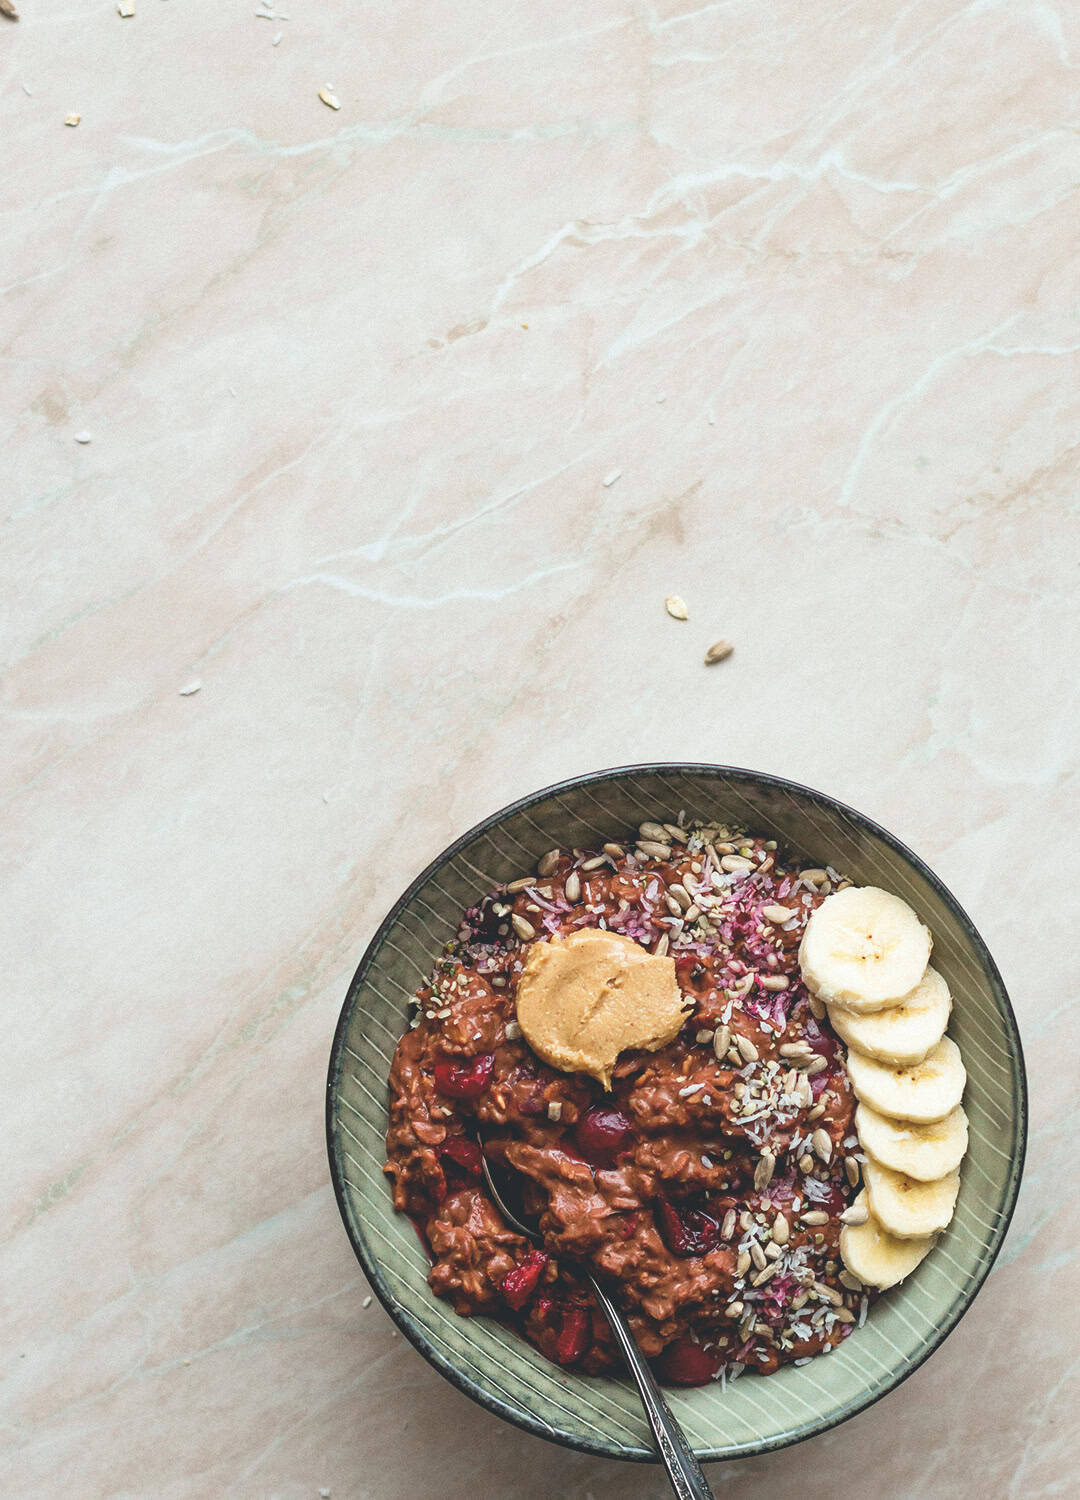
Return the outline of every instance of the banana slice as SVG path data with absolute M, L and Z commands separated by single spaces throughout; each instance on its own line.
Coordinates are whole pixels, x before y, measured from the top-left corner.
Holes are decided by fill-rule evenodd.
M 960 1103 L 966 1081 L 966 1073 L 958 1046 L 945 1035 L 922 1062 L 907 1067 L 891 1067 L 852 1050 L 847 1055 L 847 1070 L 856 1097 L 881 1114 L 895 1119 L 924 1123 L 942 1120 Z
M 967 1150 L 968 1124 L 965 1112 L 959 1105 L 941 1121 L 924 1124 L 887 1119 L 866 1104 L 857 1105 L 855 1120 L 858 1137 L 864 1151 L 882 1165 L 919 1181 L 934 1181 L 955 1171 Z
M 844 1264 L 849 1271 L 867 1286 L 886 1289 L 902 1281 L 920 1262 L 933 1246 L 933 1238 L 905 1239 L 897 1238 L 886 1232 L 871 1214 L 865 1223 L 858 1225 L 846 1225 L 841 1229 L 840 1250 Z M 854 1206 L 869 1207 L 865 1191 L 858 1195 Z
M 829 1018 L 834 1030 L 851 1047 L 868 1056 L 893 1065 L 909 1065 L 922 1061 L 944 1035 L 948 1023 L 952 1002 L 946 982 L 934 968 L 928 967 L 916 987 L 894 1007 L 866 1014 L 859 1014 L 835 1005 L 829 1007 Z
M 910 906 L 898 897 L 875 887 L 851 887 L 829 896 L 809 917 L 798 954 L 805 983 L 822 1000 L 864 1014 L 897 1005 L 918 985 L 927 967 L 932 937 Z
M 869 1157 L 864 1165 L 863 1176 L 871 1213 L 883 1230 L 897 1238 L 916 1239 L 932 1235 L 944 1229 L 952 1218 L 960 1183 L 959 1173 L 955 1172 L 932 1182 L 920 1181 L 883 1166 Z

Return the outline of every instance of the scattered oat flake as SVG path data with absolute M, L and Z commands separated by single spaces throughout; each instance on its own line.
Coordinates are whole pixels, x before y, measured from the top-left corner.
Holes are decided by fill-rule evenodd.
M 283 39 L 283 32 L 278 31 L 272 39 L 272 46 L 277 47 Z
M 179 696 L 190 696 L 199 692 L 202 686 L 201 679 L 194 679 L 179 690 Z
M 122 18 L 131 18 L 135 16 L 135 6 L 132 0 L 121 0 L 117 5 L 117 14 Z
M 365 1309 L 371 1305 L 372 1299 L 371 1295 L 367 1295 L 362 1302 L 362 1307 Z
M 733 646 L 729 641 L 721 640 L 709 647 L 704 658 L 705 664 L 713 664 L 724 660 L 732 654 Z
M 64 120 L 64 125 L 73 128 L 78 126 L 81 121 L 81 115 L 76 113 L 69 113 Z
M 325 1487 L 320 1489 L 318 1493 L 321 1500 L 330 1500 L 331 1490 Z M 369 1297 L 368 1301 L 370 1301 Z
M 86 430 L 74 434 L 74 441 L 82 445 L 89 444 L 92 440 L 92 434 Z
M 25 94 L 29 97 L 33 97 L 32 91 L 26 83 L 22 82 L 21 86 Z
M 688 619 L 688 610 L 685 601 L 679 596 L 672 595 L 665 598 L 665 607 L 668 614 L 674 619 L 684 621 Z
M 602 481 L 603 487 L 610 487 L 622 477 L 622 473 L 621 469 L 616 469 L 607 474 Z
M 336 111 L 341 108 L 340 99 L 327 88 L 319 89 L 318 97 L 326 106 Z

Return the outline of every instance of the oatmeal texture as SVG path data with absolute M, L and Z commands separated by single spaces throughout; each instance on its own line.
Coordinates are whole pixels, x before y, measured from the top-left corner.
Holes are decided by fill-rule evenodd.
M 397 1209 L 412 1216 L 431 1254 L 430 1286 L 459 1312 L 508 1320 L 552 1360 L 593 1372 L 621 1367 L 611 1337 L 576 1268 L 585 1264 L 618 1298 L 644 1351 L 670 1383 L 692 1384 L 777 1368 L 830 1350 L 865 1316 L 869 1294 L 840 1264 L 838 1235 L 861 1180 L 844 1048 L 800 981 L 797 953 L 807 916 L 841 881 L 835 871 L 785 865 L 774 842 L 717 829 L 647 823 L 625 846 L 554 851 L 540 862 L 538 875 L 492 892 L 470 910 L 416 1001 L 417 1012 L 396 1050 L 391 1069 L 387 1167 Z M 610 1091 L 586 1072 L 554 1069 L 529 1047 L 515 1012 L 519 986 L 540 949 L 591 929 L 618 935 L 671 960 L 683 1016 L 676 1035 L 656 1051 L 623 1050 L 611 1070 Z M 525 1210 L 540 1221 L 542 1251 L 506 1226 L 482 1186 L 478 1129 L 489 1159 L 521 1175 Z

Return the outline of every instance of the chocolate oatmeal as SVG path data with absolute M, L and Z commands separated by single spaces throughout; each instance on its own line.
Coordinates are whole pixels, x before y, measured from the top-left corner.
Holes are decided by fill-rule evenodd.
M 391 1069 L 387 1167 L 396 1207 L 416 1222 L 431 1256 L 430 1285 L 462 1315 L 482 1314 L 510 1323 L 552 1360 L 596 1373 L 622 1366 L 607 1326 L 576 1268 L 585 1264 L 619 1300 L 644 1351 L 670 1383 L 692 1385 L 805 1360 L 838 1344 L 866 1312 L 868 1292 L 840 1265 L 840 1222 L 860 1183 L 852 1098 L 842 1046 L 799 978 L 798 948 L 807 917 L 841 881 L 833 870 L 808 870 L 784 861 L 774 842 L 718 828 L 646 823 L 626 845 L 553 851 L 540 861 L 537 873 L 491 892 L 470 910 L 414 1002 L 418 1010 L 396 1050 Z M 517 1019 L 516 1001 L 530 952 L 540 943 L 556 948 L 583 928 L 608 933 L 672 962 L 684 1016 L 676 1035 L 653 1050 L 624 1050 L 608 1072 L 558 1071 L 530 1049 Z M 539 1221 L 545 1248 L 536 1249 L 504 1223 L 481 1183 L 478 1125 L 490 1159 L 521 1175 L 527 1212 Z

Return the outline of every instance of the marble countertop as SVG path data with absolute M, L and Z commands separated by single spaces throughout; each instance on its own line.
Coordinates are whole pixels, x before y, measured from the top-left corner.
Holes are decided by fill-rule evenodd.
M 201 0 L 137 0 L 137 10 L 22 0 L 23 20 L 0 23 L 4 509 L 2 653 L 6 1157 L 1 1485 L 4 1496 L 382 1500 L 642 1500 L 667 1493 L 659 1473 L 570 1455 L 502 1425 L 430 1371 L 371 1301 L 338 1219 L 324 1155 L 322 1101 L 330 1037 L 349 976 L 381 916 L 414 873 L 460 831 L 516 795 L 578 771 L 641 759 L 711 759 L 775 771 L 824 788 L 880 819 L 930 860 L 978 922 L 1015 997 L 1034 1102 L 1027 1178 L 1003 1256 L 973 1309 L 944 1347 L 897 1392 L 835 1433 L 769 1458 L 710 1470 L 718 1495 L 832 1497 L 871 1475 L 876 1500 L 1064 1496 L 1080 1465 L 1076 1173 L 1069 1118 L 1079 1037 L 1073 927 L 1077 742 L 1076 480 L 1080 466 L 1080 291 L 1076 271 L 1080 17 L 1069 5 L 919 0 L 909 4 L 646 0 L 283 5 L 288 18 Z M 706 669 L 702 652 L 723 636 L 735 653 Z M 687 599 L 686 623 L 665 616 L 667 593 Z

